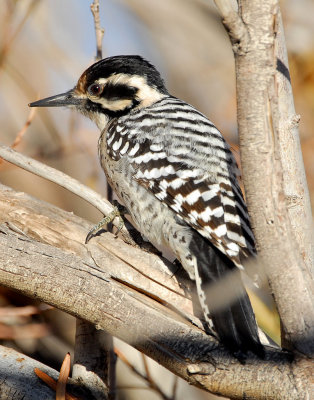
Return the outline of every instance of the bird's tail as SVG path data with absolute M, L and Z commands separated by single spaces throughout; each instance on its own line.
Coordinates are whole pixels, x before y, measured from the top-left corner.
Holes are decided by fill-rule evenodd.
M 258 330 L 253 310 L 250 301 L 243 284 L 240 274 L 232 261 L 204 238 L 199 236 L 191 241 L 190 248 L 191 252 L 196 256 L 196 281 L 198 296 L 207 322 L 212 321 L 214 328 L 223 344 L 227 347 L 234 353 L 241 351 L 246 352 L 250 350 L 262 358 L 264 354 L 264 349 L 259 339 Z

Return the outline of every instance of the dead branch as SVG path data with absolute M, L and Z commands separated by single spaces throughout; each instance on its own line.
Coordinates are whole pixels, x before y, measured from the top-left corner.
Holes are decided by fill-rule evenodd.
M 56 380 L 58 379 L 58 372 L 12 349 L 0 346 L 1 372 L 1 398 L 5 400 L 13 400 L 18 398 L 22 398 L 25 400 L 40 400 L 44 399 L 51 400 L 55 400 L 55 393 L 46 385 L 42 384 L 34 372 L 34 368 L 38 368 L 44 371 Z
M 76 318 L 76 333 L 74 353 L 74 361 L 72 377 L 79 384 L 89 389 L 95 398 L 101 400 L 108 400 L 109 396 L 110 381 L 109 378 L 110 377 L 109 368 L 112 364 L 110 357 L 114 357 L 113 348 L 112 337 L 103 333 L 106 333 L 97 329 L 94 325 Z M 107 340 L 106 344 L 103 340 Z
M 175 312 L 164 306 L 158 299 L 166 299 L 175 309 L 180 309 L 180 302 L 186 303 L 185 299 L 174 286 L 176 280 L 157 268 L 163 262 L 155 255 L 142 252 L 115 238 L 109 233 L 86 246 L 83 244 L 88 224 L 80 218 L 45 203 L 37 201 L 24 194 L 2 188 L 0 202 L 1 239 L 0 244 L 1 269 L 0 283 L 27 295 L 39 299 L 87 321 L 132 345 L 190 383 L 217 394 L 239 399 L 245 395 L 252 399 L 306 399 L 310 389 L 310 381 L 313 365 L 303 358 L 290 362 L 290 356 L 276 350 L 268 349 L 266 361 L 258 360 L 252 355 L 243 366 L 211 337 L 185 319 L 180 312 Z M 139 260 L 149 268 L 151 278 L 142 273 Z M 120 256 L 128 253 L 127 261 Z M 172 299 L 177 299 L 177 303 L 172 303 Z M 98 253 L 103 256 L 94 257 Z
M 31 109 L 28 117 L 24 125 L 21 130 L 17 134 L 15 139 L 11 146 L 13 148 L 17 147 L 21 141 L 32 121 L 33 120 L 36 113 L 37 112 L 33 112 L 33 109 Z
M 98 61 L 102 59 L 102 42 L 104 34 L 104 29 L 100 27 L 99 5 L 99 0 L 94 0 L 90 7 L 93 15 L 95 28 L 96 38 L 96 54 L 95 61 Z
M 106 216 L 110 214 L 113 210 L 113 207 L 108 200 L 75 179 L 61 172 L 42 163 L 15 151 L 9 147 L 0 145 L 0 157 L 5 160 L 26 170 L 34 174 L 42 177 L 63 187 L 87 201 L 95 207 Z M 124 226 L 120 231 L 125 241 L 135 245 L 134 240 L 130 237 L 129 233 Z M 119 227 L 120 222 L 117 217 L 112 223 L 117 227 Z

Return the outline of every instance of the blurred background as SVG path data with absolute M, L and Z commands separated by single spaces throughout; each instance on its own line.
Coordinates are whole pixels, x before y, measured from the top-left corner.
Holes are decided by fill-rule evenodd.
M 28 118 L 33 120 L 15 149 L 65 172 L 106 196 L 105 176 L 98 164 L 97 151 L 98 130 L 92 123 L 79 115 L 63 109 L 38 109 L 31 114 L 27 104 L 32 101 L 66 91 L 74 86 L 81 73 L 94 61 L 96 47 L 94 25 L 90 7 L 91 0 L 1 0 L 0 5 L 0 97 L 1 144 L 12 145 Z M 209 0 L 100 0 L 101 25 L 105 28 L 103 44 L 103 57 L 121 54 L 140 54 L 152 62 L 162 73 L 170 93 L 192 104 L 210 118 L 221 131 L 237 153 L 237 135 L 234 63 L 231 47 L 213 2 Z M 0 288 L 0 343 L 13 347 L 58 369 L 66 353 L 73 350 L 75 322 L 72 317 L 26 298 L 4 288 Z M 314 2 L 310 0 L 287 0 L 281 2 L 297 113 L 301 115 L 300 131 L 304 160 L 311 197 L 314 198 L 314 138 L 311 128 L 314 124 Z M 26 172 L 7 163 L 0 163 L 0 181 L 16 190 L 25 192 L 63 208 L 95 223 L 102 219 L 100 213 L 87 203 L 58 186 Z M 161 399 L 161 395 L 145 389 L 145 381 L 135 376 L 123 362 L 118 361 L 117 383 L 119 399 Z M 258 298 L 253 294 L 253 301 L 259 323 L 272 338 L 278 341 L 279 333 L 278 319 L 266 291 Z M 152 376 L 170 399 L 176 377 L 149 359 Z M 217 398 L 189 386 L 180 379 L 176 386 L 176 399 L 212 399 Z M 134 366 L 144 371 L 141 355 L 123 343 L 115 341 L 116 345 Z

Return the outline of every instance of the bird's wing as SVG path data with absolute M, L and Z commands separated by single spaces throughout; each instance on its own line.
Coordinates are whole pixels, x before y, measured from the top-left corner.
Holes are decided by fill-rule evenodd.
M 231 259 L 241 268 L 240 256 L 252 256 L 255 252 L 254 237 L 252 233 L 245 203 L 236 176 L 237 166 L 228 146 L 217 129 L 211 124 L 215 131 L 213 146 L 210 142 L 213 129 L 203 145 L 194 140 L 188 132 L 176 141 L 175 134 L 182 121 L 163 117 L 162 122 L 157 120 L 150 121 L 148 133 L 146 125 L 136 125 L 136 132 L 132 132 L 132 124 L 117 120 L 108 128 L 107 137 L 109 155 L 114 159 L 119 159 L 126 156 L 133 167 L 135 180 L 154 194 L 157 199 L 165 203 L 180 217 Z M 205 136 L 203 127 L 201 132 L 203 140 Z M 143 129 L 146 135 L 141 135 Z

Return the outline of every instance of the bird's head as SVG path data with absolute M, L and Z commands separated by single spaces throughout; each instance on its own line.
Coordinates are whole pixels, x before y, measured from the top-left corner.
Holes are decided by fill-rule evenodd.
M 126 114 L 136 107 L 146 107 L 156 102 L 168 94 L 163 81 L 159 73 L 154 66 L 140 56 L 124 56 L 110 57 L 102 60 L 92 65 L 82 74 L 74 88 L 64 93 L 43 99 L 29 104 L 30 107 L 59 107 L 64 106 L 74 108 L 95 122 L 101 130 L 105 127 L 108 121 L 112 118 Z

